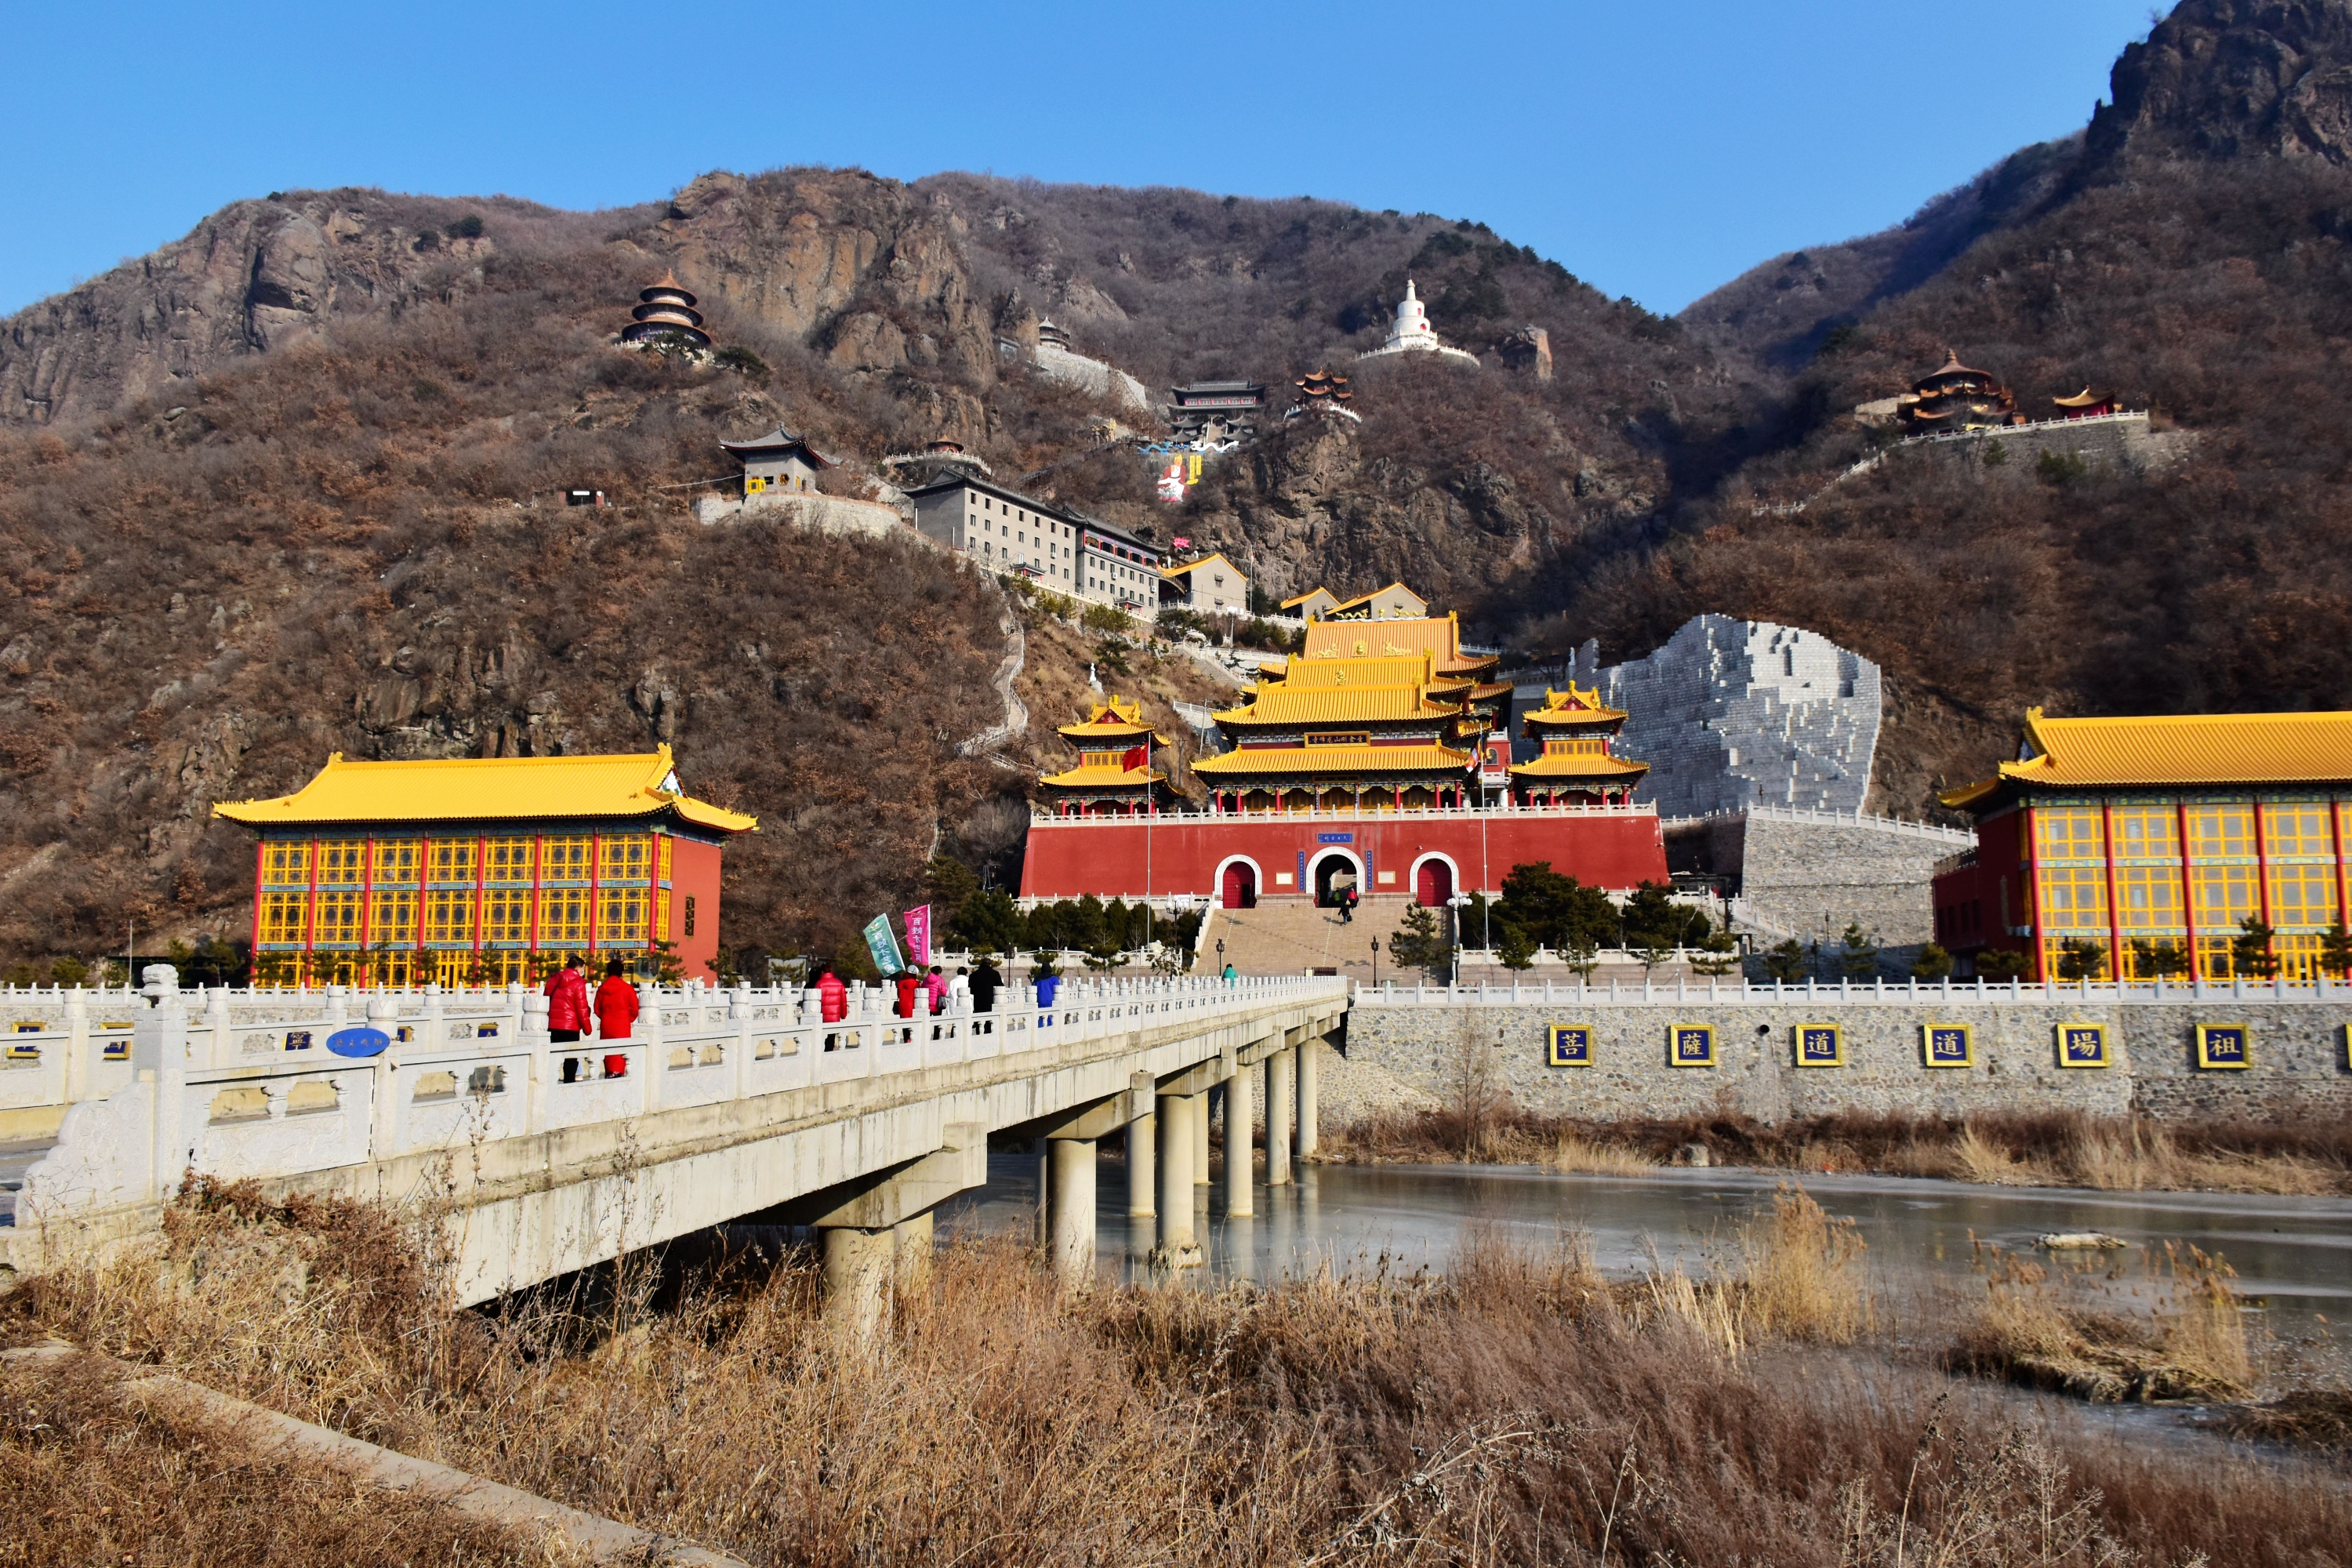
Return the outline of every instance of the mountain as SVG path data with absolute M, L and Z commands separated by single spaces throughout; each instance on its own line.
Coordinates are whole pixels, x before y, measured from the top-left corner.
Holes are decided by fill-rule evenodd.
M 1000 866 L 1018 848 L 1027 785 L 1098 672 L 1160 718 L 1215 689 L 1196 666 L 1107 644 L 928 550 L 692 521 L 686 502 L 727 465 L 714 443 L 787 423 L 845 460 L 825 484 L 864 494 L 883 456 L 949 436 L 1016 483 L 1121 522 L 1226 550 L 1275 594 L 1409 578 L 1491 640 L 1554 654 L 1597 636 L 1609 660 L 1642 654 L 1701 609 L 1806 625 L 1881 663 L 1891 698 L 1874 803 L 1907 816 L 2005 750 L 2028 702 L 2079 712 L 2343 705 L 2352 699 L 2342 372 L 2351 316 L 2352 177 L 2337 105 L 2352 72 L 2352 5 L 2189 0 L 2116 63 L 2112 99 L 2079 136 L 2025 150 L 1891 233 L 1775 259 L 1669 321 L 1597 290 L 1474 220 L 1200 195 L 808 169 L 704 175 L 666 202 L 596 214 L 352 190 L 282 193 L 224 208 L 179 242 L 0 323 L 0 533 L 18 565 L 0 592 L 0 954 L 107 948 L 126 916 L 166 936 L 242 930 L 250 844 L 207 819 L 211 802 L 293 788 L 326 756 L 523 754 L 675 742 L 689 787 L 764 818 L 730 859 L 730 942 L 840 950 L 872 910 L 915 898 L 933 851 Z M 1889 452 L 1850 410 L 1904 387 L 1950 346 L 2006 375 L 2028 408 L 2095 383 L 2179 432 L 2180 460 L 2147 471 L 1948 462 Z M 1154 500 L 1151 462 L 1099 432 L 1152 417 L 1042 376 L 1019 353 L 1050 316 L 1089 353 L 1157 387 L 1199 376 L 1286 383 L 1324 363 L 1355 376 L 1360 422 L 1301 419 L 1210 467 L 1181 507 Z M 723 359 L 692 365 L 614 345 L 636 291 L 671 270 L 700 297 Z M 1407 279 L 1479 368 L 1351 356 L 1379 342 Z M 1028 731 L 992 757 L 963 754 L 1005 711 L 997 682 L 1018 630 Z M 1529 326 L 1549 335 L 1554 375 L 1507 365 L 1498 345 Z M 612 508 L 557 505 L 571 486 L 604 489 Z

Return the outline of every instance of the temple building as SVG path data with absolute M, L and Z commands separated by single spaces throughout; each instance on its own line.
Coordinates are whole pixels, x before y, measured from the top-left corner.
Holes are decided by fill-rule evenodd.
M 661 281 L 640 291 L 640 303 L 632 310 L 632 323 L 622 331 L 619 342 L 636 344 L 666 334 L 676 334 L 698 348 L 708 348 L 712 339 L 702 330 L 703 317 L 695 308 L 698 298 L 679 285 L 673 275 L 667 274 Z
M 1057 730 L 1079 753 L 1076 767 L 1040 778 L 1057 816 L 1137 816 L 1165 810 L 1178 798 L 1164 772 L 1152 764 L 1152 753 L 1168 742 L 1142 721 L 1140 704 L 1130 699 L 1114 696 L 1095 706 L 1087 720 Z
M 2076 419 L 2106 416 L 2116 412 L 2112 395 L 2094 391 L 2087 384 L 2078 395 L 2053 398 L 2053 403 L 2060 411 L 2059 418 Z
M 1979 847 L 1948 860 L 1933 882 L 1937 939 L 1973 968 L 1990 949 L 2020 953 L 2029 977 L 2061 978 L 2063 966 L 2101 978 L 2221 980 L 2268 973 L 2306 984 L 2321 971 L 2325 941 L 2348 907 L 2346 880 L 2352 846 L 2352 712 L 2059 719 L 2029 709 L 2018 761 L 2001 763 L 1993 778 L 1943 794 L 1942 802 L 1976 818 Z
M 1366 625 L 1319 621 L 1308 626 L 1307 648 L 1297 658 L 1265 667 L 1247 703 L 1213 715 L 1232 750 L 1194 763 L 1193 773 L 1210 787 L 1214 810 L 1242 814 L 1285 811 L 1447 809 L 1474 805 L 1479 790 L 1480 746 L 1510 688 L 1489 680 L 1497 659 L 1465 655 L 1454 616 Z
M 252 951 L 257 984 L 397 986 L 533 983 L 573 953 L 596 964 L 619 957 L 639 979 L 673 968 L 689 978 L 713 979 L 719 936 L 721 847 L 730 836 L 756 829 L 756 819 L 684 795 L 667 746 L 650 754 L 352 763 L 338 753 L 298 793 L 272 799 L 216 804 L 214 814 L 258 831 Z
M 1361 416 L 1348 405 L 1354 396 L 1347 376 L 1334 374 L 1326 368 L 1318 369 L 1294 382 L 1298 400 L 1284 414 L 1286 420 L 1307 414 L 1338 415 L 1360 422 Z
M 1231 616 L 1250 614 L 1251 586 L 1248 577 L 1221 552 L 1213 552 L 1204 557 L 1168 568 L 1161 573 L 1160 601 L 1163 608 L 1179 608 L 1205 615 Z
M 1413 282 L 1409 278 L 1404 297 L 1397 307 L 1391 329 L 1382 346 L 1358 355 L 1360 360 L 1406 353 L 1427 353 L 1476 369 L 1480 363 L 1475 354 L 1444 344 L 1435 331 L 1429 325 L 1423 303 L 1419 300 Z
M 1528 804 L 1591 805 L 1630 803 L 1633 790 L 1649 770 L 1649 764 L 1612 756 L 1612 745 L 1628 717 L 1627 711 L 1605 706 L 1596 689 L 1580 689 L 1571 681 L 1566 691 L 1547 689 L 1543 706 L 1528 710 L 1522 721 L 1524 735 L 1541 743 L 1541 753 L 1529 761 L 1509 766 L 1508 773 L 1520 798 Z
M 740 485 L 745 500 L 772 493 L 814 491 L 818 473 L 837 467 L 837 463 L 780 425 L 769 434 L 741 441 L 719 441 L 719 447 L 740 465 Z
M 1265 405 L 1267 387 L 1250 381 L 1209 381 L 1171 387 L 1173 401 L 1163 408 L 1163 418 L 1181 443 L 1204 444 L 1254 439 Z
M 2021 425 L 2027 421 L 2016 410 L 2013 394 L 1991 374 L 1962 365 L 1955 351 L 1948 350 L 1948 363 L 1915 383 L 1911 391 L 1895 398 L 1895 419 L 1906 435 L 1928 435 Z

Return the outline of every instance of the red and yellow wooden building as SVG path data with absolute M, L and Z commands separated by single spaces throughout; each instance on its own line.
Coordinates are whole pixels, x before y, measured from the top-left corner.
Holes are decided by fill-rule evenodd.
M 2030 977 L 2057 978 L 2068 944 L 2102 954 L 2101 977 L 2147 980 L 2186 963 L 2203 980 L 2227 980 L 2244 971 L 2249 920 L 2273 931 L 2268 946 L 2282 978 L 2307 982 L 2321 971 L 2323 941 L 2352 904 L 2352 711 L 2061 720 L 2030 709 L 2018 762 L 2002 763 L 1993 778 L 1944 794 L 1943 802 L 1977 817 L 1979 847 L 1947 863 L 1933 882 L 1937 940 L 1963 957 L 2000 949 L 2024 954 Z
M 1547 689 L 1544 705 L 1526 711 L 1522 722 L 1524 734 L 1542 744 L 1541 753 L 1528 762 L 1512 765 L 1508 772 L 1521 797 L 1530 803 L 1583 805 L 1626 804 L 1650 764 L 1614 757 L 1611 746 L 1629 715 L 1601 703 L 1597 690 L 1579 689 L 1572 682 L 1565 691 Z
M 669 961 L 688 977 L 712 978 L 718 942 L 721 844 L 734 834 L 756 829 L 756 819 L 683 795 L 667 746 L 650 754 L 353 763 L 337 753 L 302 790 L 278 798 L 215 805 L 215 815 L 257 829 L 253 944 L 256 984 L 385 985 L 494 984 L 535 980 L 574 953 L 597 964 L 618 956 L 640 977 L 653 978 Z
M 1140 704 L 1130 699 L 1114 696 L 1094 706 L 1087 720 L 1057 730 L 1079 753 L 1076 767 L 1040 778 L 1061 815 L 1098 816 L 1139 815 L 1169 807 L 1177 798 L 1163 772 L 1152 764 L 1152 753 L 1168 742 L 1142 720 Z

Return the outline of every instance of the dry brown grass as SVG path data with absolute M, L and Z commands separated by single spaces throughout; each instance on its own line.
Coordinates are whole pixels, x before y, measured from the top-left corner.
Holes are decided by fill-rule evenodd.
M 1573 1132 L 1563 1132 L 1558 1137 L 1549 1163 L 1561 1172 L 1621 1175 L 1642 1175 L 1655 1170 L 1656 1162 L 1622 1144 L 1612 1142 L 1590 1140 Z
M 1817 1173 L 1872 1173 L 2024 1185 L 2080 1186 L 2109 1190 L 2198 1190 L 2316 1195 L 2352 1193 L 2352 1131 L 2335 1122 L 2161 1124 L 2148 1118 L 2094 1118 L 2076 1113 L 1981 1115 L 1962 1120 L 1841 1114 L 1769 1126 L 1735 1113 L 1599 1122 L 1528 1113 L 1507 1104 L 1486 1111 L 1476 1129 L 1466 1129 L 1458 1110 L 1384 1113 L 1365 1119 L 1327 1138 L 1327 1157 L 1371 1163 L 1438 1163 L 1463 1159 L 1467 1147 L 1481 1160 L 1629 1174 L 1672 1161 L 1686 1144 L 1706 1147 L 1714 1162 Z M 1559 1163 L 1556 1152 L 1570 1148 L 1622 1151 L 1631 1163 Z
M 1634 1301 L 1686 1321 L 1707 1342 L 1735 1357 L 1749 1345 L 1773 1338 L 1833 1345 L 1852 1345 L 1873 1326 L 1876 1310 L 1859 1269 L 1864 1246 L 1850 1219 L 1832 1219 L 1800 1188 L 1784 1185 L 1776 1194 L 1771 1215 L 1738 1228 L 1714 1279 L 1695 1282 L 1679 1268 L 1654 1267 L 1634 1294 Z
M 2225 1263 L 2196 1248 L 2168 1246 L 2144 1259 L 2149 1280 L 2161 1289 L 2154 1311 L 2145 1320 L 2087 1307 L 2068 1294 L 2061 1279 L 2041 1265 L 1988 1248 L 1985 1299 L 1960 1333 L 1949 1359 L 1956 1369 L 2070 1394 L 2095 1402 L 2231 1401 L 2246 1399 L 2256 1382 L 2255 1358 L 2233 1274 Z
M 2021 1430 L 1993 1395 L 1832 1345 L 1866 1328 L 1853 1253 L 1834 1224 L 1795 1192 L 1726 1256 L 1739 1262 L 1725 1283 L 1691 1286 L 1736 1318 L 1736 1345 L 1644 1290 L 1605 1288 L 1574 1238 L 1538 1254 L 1474 1233 L 1444 1277 L 1309 1280 L 1274 1289 L 1058 1291 L 1024 1248 L 1002 1240 L 952 1244 L 869 1354 L 842 1357 L 818 1320 L 814 1270 L 803 1258 L 719 1259 L 690 1279 L 624 1269 L 592 1291 L 541 1294 L 492 1315 L 445 1311 L 391 1222 L 338 1205 L 295 1211 L 220 1194 L 177 1222 L 158 1254 L 37 1280 L 0 1317 L 17 1338 L 48 1331 L 116 1352 L 174 1363 L 199 1380 L 631 1523 L 665 1530 L 763 1563 L 890 1564 L 1709 1563 L 1839 1563 L 1904 1561 L 2263 1564 L 2326 1561 L 2352 1531 L 2352 1500 L 2296 1472 L 2197 1456 L 2137 1453 L 2079 1432 Z
M 376 1563 L 552 1565 L 585 1560 L 564 1543 L 465 1519 L 442 1506 L 286 1460 L 235 1427 L 139 1399 L 86 1357 L 58 1364 L 0 1367 L 0 1561 L 11 1563 L 138 1564 L 150 1568 Z

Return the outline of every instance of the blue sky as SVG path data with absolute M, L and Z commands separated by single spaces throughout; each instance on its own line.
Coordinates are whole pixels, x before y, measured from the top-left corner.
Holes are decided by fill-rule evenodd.
M 274 190 L 356 184 L 452 195 L 501 193 L 574 208 L 656 200 L 707 169 L 853 163 L 903 179 L 953 167 L 1097 184 L 1170 184 L 1264 197 L 1303 195 L 1484 221 L 1612 292 L 1669 312 L 1774 253 L 1883 228 L 2018 146 L 2077 130 L 2105 90 L 2112 58 L 2149 26 L 2147 0 L 1978 0 L 1964 8 L 1839 0 L 1385 4 L 1002 4 L 567 5 L 31 5 L 10 16 L 12 157 L 0 163 L 0 314 L 11 311 L 179 236 L 220 205 Z

